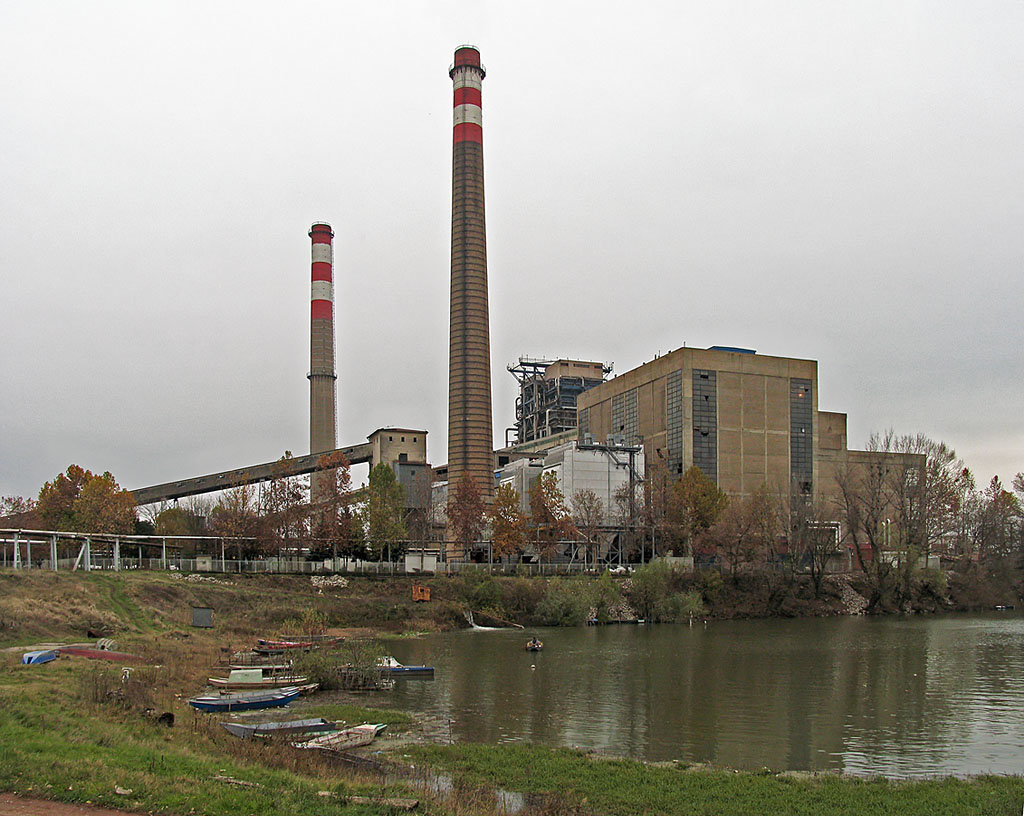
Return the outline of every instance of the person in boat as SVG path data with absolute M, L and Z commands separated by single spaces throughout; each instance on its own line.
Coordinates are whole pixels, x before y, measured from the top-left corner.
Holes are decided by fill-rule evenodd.
M 528 647 L 532 649 L 536 649 L 540 647 L 541 643 L 535 635 L 528 643 Z

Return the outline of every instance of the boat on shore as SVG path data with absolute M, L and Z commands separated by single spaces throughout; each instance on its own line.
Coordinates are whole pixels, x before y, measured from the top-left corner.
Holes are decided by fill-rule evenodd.
M 222 688 L 244 690 L 249 689 L 278 688 L 292 686 L 301 686 L 307 683 L 309 676 L 301 675 L 266 675 L 263 668 L 245 668 L 231 670 L 227 678 L 215 677 L 207 678 L 211 686 Z
M 211 712 L 222 712 L 252 710 L 285 706 L 294 701 L 300 694 L 300 688 L 291 687 L 269 691 L 246 692 L 199 696 L 188 700 L 189 705 L 200 711 Z
M 246 739 L 256 736 L 268 737 L 273 736 L 334 731 L 338 729 L 338 723 L 321 718 L 288 721 L 252 723 L 224 722 L 220 723 L 229 733 L 239 738 Z
M 296 748 L 325 750 L 336 752 L 341 752 L 368 745 L 373 742 L 377 735 L 386 728 L 386 724 L 365 724 L 327 733 L 304 741 L 296 741 L 291 744 Z
M 268 655 L 281 654 L 291 651 L 307 651 L 317 648 L 332 646 L 339 642 L 340 638 L 332 636 L 324 636 L 314 639 L 309 638 L 298 640 L 276 639 L 258 639 L 253 651 L 259 654 Z
M 60 655 L 60 649 L 50 649 L 48 650 L 40 650 L 30 651 L 23 654 L 21 663 L 26 665 L 31 664 L 44 664 L 53 661 Z

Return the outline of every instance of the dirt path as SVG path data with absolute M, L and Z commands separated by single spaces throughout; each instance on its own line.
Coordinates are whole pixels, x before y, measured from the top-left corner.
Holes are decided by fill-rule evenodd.
M 0 816 L 126 816 L 131 811 L 114 810 L 86 805 L 71 804 L 46 800 L 22 798 L 8 793 L 0 793 Z

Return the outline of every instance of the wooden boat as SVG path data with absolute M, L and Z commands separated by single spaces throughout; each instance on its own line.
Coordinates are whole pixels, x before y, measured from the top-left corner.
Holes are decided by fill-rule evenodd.
M 392 656 L 387 656 L 382 658 L 378 662 L 378 666 L 381 673 L 386 675 L 397 676 L 424 676 L 428 675 L 433 676 L 435 667 L 423 665 L 405 665 L 400 663 Z
M 252 710 L 284 706 L 294 701 L 300 694 L 299 688 L 291 687 L 269 691 L 247 692 L 228 694 L 200 696 L 187 700 L 190 705 L 200 711 L 217 712 Z
M 364 724 L 328 733 L 308 740 L 293 742 L 293 747 L 341 752 L 371 744 L 380 732 L 386 728 L 386 724 Z
M 536 638 L 532 638 L 531 640 L 526 642 L 525 649 L 528 651 L 539 651 L 543 649 L 543 642 Z
M 343 639 L 337 636 L 324 634 L 307 634 L 303 635 L 291 634 L 281 634 L 280 640 L 288 642 L 308 642 L 317 645 L 333 645 Z
M 338 724 L 321 718 L 275 722 L 249 723 L 225 722 L 219 723 L 232 735 L 245 739 L 255 736 L 268 736 L 288 735 L 334 731 L 338 729 Z
M 265 650 L 277 651 L 300 650 L 309 650 L 314 648 L 333 645 L 337 643 L 339 638 L 332 636 L 322 636 L 315 639 L 308 638 L 299 640 L 275 639 L 257 639 L 257 647 L 253 650 L 265 654 Z
M 289 686 L 300 686 L 308 681 L 308 677 L 304 675 L 265 675 L 263 668 L 246 668 L 231 670 L 227 678 L 213 677 L 207 678 L 211 686 L 229 689 L 246 689 L 277 688 Z
M 30 651 L 23 654 L 22 659 L 22 664 L 42 664 L 50 662 L 54 660 L 59 656 L 60 650 L 51 649 L 49 650 L 42 650 Z
M 90 659 L 98 659 L 121 663 L 134 662 L 141 662 L 142 658 L 137 655 L 121 652 L 109 650 L 75 646 L 62 647 L 59 651 L 63 655 L 78 656 Z

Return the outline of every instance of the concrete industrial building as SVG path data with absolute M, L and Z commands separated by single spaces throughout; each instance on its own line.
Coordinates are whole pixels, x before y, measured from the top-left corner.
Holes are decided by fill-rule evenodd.
M 551 361 L 521 356 L 516 364 L 507 367 L 520 385 L 520 394 L 516 402 L 516 420 L 515 431 L 517 444 L 524 444 L 574 430 L 577 426 L 577 397 L 584 391 L 601 384 L 612 370 L 612 366 L 597 362 L 562 359 Z M 506 445 L 510 444 L 506 432 Z
M 582 490 L 591 490 L 601 502 L 604 513 L 603 523 L 609 527 L 615 523 L 617 495 L 631 483 L 638 484 L 644 479 L 645 461 L 643 447 L 624 447 L 602 444 L 584 444 L 575 440 L 555 446 L 543 455 L 515 460 L 500 469 L 496 477 L 498 485 L 511 485 L 520 496 L 520 511 L 529 515 L 529 491 L 532 484 L 543 474 L 552 473 L 556 476 L 561 491 L 569 503 L 576 493 Z
M 825 499 L 834 491 L 833 469 L 841 462 L 865 459 L 866 452 L 847 451 L 846 414 L 819 410 L 817 361 L 762 355 L 751 350 L 720 346 L 707 349 L 683 347 L 659 357 L 580 395 L 578 402 L 578 433 L 580 440 L 620 438 L 627 444 L 643 445 L 649 470 L 655 462 L 677 477 L 694 464 L 731 496 L 748 496 L 763 484 L 776 491 L 788 491 Z

